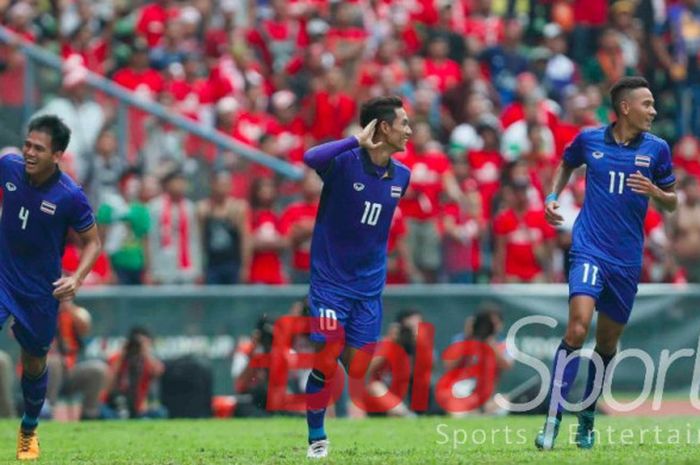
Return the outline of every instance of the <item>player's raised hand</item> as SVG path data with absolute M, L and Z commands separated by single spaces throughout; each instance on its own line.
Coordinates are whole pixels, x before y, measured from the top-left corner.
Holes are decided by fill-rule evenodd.
M 368 124 L 357 134 L 355 136 L 360 146 L 368 150 L 371 149 L 376 149 L 382 146 L 385 142 L 373 142 L 373 137 L 375 133 L 376 127 L 379 121 L 375 118 Z
M 564 219 L 561 215 L 556 212 L 560 207 L 559 203 L 555 200 L 554 200 L 547 203 L 545 209 L 545 216 L 546 220 L 550 225 L 554 226 L 558 226 L 563 223 Z
M 633 192 L 644 195 L 651 198 L 654 194 L 657 188 L 654 184 L 639 171 L 637 171 L 629 176 L 626 181 L 626 184 Z
M 75 295 L 82 283 L 74 276 L 65 276 L 52 283 L 55 288 L 53 292 L 53 296 L 57 299 L 62 301 L 72 299 Z

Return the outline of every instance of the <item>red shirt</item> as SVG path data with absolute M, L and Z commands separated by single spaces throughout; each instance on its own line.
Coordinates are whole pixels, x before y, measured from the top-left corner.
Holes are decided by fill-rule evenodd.
M 176 17 L 179 10 L 174 8 L 167 10 L 161 5 L 157 3 L 151 3 L 146 5 L 141 10 L 136 25 L 136 32 L 144 37 L 150 47 L 156 46 L 164 34 L 165 30 L 165 25 L 168 19 Z
M 135 398 L 133 399 L 135 410 L 139 413 L 144 413 L 147 407 L 146 402 L 151 384 L 156 375 L 156 367 L 146 358 L 142 357 L 140 371 L 138 378 L 134 381 L 136 384 Z M 124 358 L 122 353 L 116 353 L 108 358 L 108 364 L 115 378 L 116 386 L 117 391 L 123 394 L 129 394 L 130 379 L 131 375 L 128 360 Z
M 275 119 L 267 113 L 246 111 L 242 111 L 239 115 L 237 120 L 234 124 L 232 136 L 236 139 L 252 146 L 258 146 L 260 137 L 265 134 L 274 134 L 277 130 Z
M 602 26 L 607 22 L 608 14 L 608 0 L 574 0 L 573 5 L 574 23 L 586 26 Z
M 271 133 L 277 137 L 278 147 L 281 153 L 286 156 L 288 161 L 292 163 L 302 163 L 305 150 L 305 141 L 306 129 L 303 121 L 299 116 L 288 123 L 282 123 L 276 120 L 275 128 Z
M 460 66 L 452 60 L 446 59 L 440 62 L 430 59 L 425 59 L 425 73 L 426 79 L 434 83 L 439 91 L 441 93 L 457 84 L 461 79 L 461 73 Z
M 282 263 L 279 250 L 256 250 L 253 255 L 251 264 L 250 279 L 250 284 L 284 284 L 286 281 L 282 271 Z M 280 224 L 279 220 L 274 212 L 270 210 L 258 210 L 252 212 L 250 219 L 251 232 L 253 236 L 261 236 L 270 238 L 281 235 Z
M 311 203 L 297 202 L 288 206 L 284 212 L 280 221 L 280 225 L 281 233 L 286 236 L 290 235 L 294 226 L 302 222 L 309 222 L 313 225 L 315 221 L 316 215 L 318 208 L 318 202 Z M 293 251 L 293 267 L 298 270 L 310 271 L 310 256 L 311 236 L 309 238 L 297 246 Z
M 102 75 L 105 73 L 104 65 L 110 53 L 110 48 L 108 43 L 104 40 L 100 38 L 95 38 L 84 49 L 77 49 L 67 42 L 62 45 L 61 52 L 62 57 L 65 61 L 70 56 L 76 54 L 81 57 L 86 68 L 89 70 Z
M 504 36 L 504 22 L 502 18 L 496 15 L 488 17 L 467 17 L 465 21 L 465 36 L 472 37 L 476 39 L 483 47 L 491 47 L 496 45 L 502 41 Z
M 465 233 L 465 237 L 463 241 L 458 241 L 449 236 L 444 236 L 445 256 L 445 267 L 448 272 L 477 271 L 480 269 L 480 237 L 476 234 L 479 220 L 461 211 L 459 205 L 455 203 L 444 205 L 443 212 L 443 217 L 449 217 L 453 218 L 457 226 L 461 228 Z
M 443 186 L 443 176 L 450 171 L 450 163 L 448 157 L 442 152 L 431 152 L 419 155 L 410 150 L 401 160 L 411 171 L 411 176 L 409 188 L 409 194 L 401 202 L 403 212 L 406 217 L 422 220 L 427 220 L 437 217 L 439 213 L 439 201 Z
M 540 245 L 545 241 L 553 239 L 556 234 L 555 230 L 546 222 L 543 211 L 530 210 L 521 217 L 517 216 L 513 209 L 508 209 L 496 217 L 493 224 L 494 234 L 506 238 L 505 255 L 505 275 L 517 277 L 527 281 L 533 279 L 543 271 L 535 256 L 535 246 Z
M 500 188 L 500 178 L 505 161 L 499 151 L 474 150 L 467 153 L 466 159 L 469 166 L 472 177 L 476 180 L 479 191 L 481 193 L 483 218 L 487 221 L 491 219 L 493 199 Z
M 353 121 L 355 117 L 356 107 L 356 102 L 350 95 L 342 93 L 331 95 L 325 91 L 314 93 L 307 103 L 314 111 L 314 119 L 309 129 L 309 131 L 316 141 L 321 141 L 327 139 L 339 139 L 343 137 L 343 132 Z

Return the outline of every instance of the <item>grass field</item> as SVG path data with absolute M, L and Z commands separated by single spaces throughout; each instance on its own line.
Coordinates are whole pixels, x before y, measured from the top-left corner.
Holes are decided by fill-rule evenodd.
M 626 417 L 622 418 L 600 417 L 597 425 L 604 437 L 592 451 L 581 451 L 568 442 L 568 425 L 576 422 L 572 417 L 566 418 L 555 451 L 539 452 L 533 447 L 533 439 L 542 422 L 539 417 L 482 418 L 451 419 L 431 417 L 415 419 L 329 420 L 326 427 L 332 441 L 329 460 L 315 463 L 344 464 L 509 464 L 524 463 L 547 464 L 695 464 L 700 463 L 700 417 Z M 71 464 L 153 464 L 164 465 L 197 464 L 289 464 L 308 463 L 305 457 L 306 426 L 303 418 L 279 418 L 264 420 L 233 420 L 45 423 L 40 426 L 42 457 L 40 462 L 54 465 Z M 0 426 L 0 464 L 17 463 L 14 459 L 17 421 L 1 421 Z

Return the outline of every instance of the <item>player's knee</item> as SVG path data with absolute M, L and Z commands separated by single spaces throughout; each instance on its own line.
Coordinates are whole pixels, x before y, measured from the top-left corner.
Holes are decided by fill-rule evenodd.
M 22 359 L 23 372 L 27 375 L 31 377 L 38 377 L 42 375 L 46 369 L 47 365 L 46 357 L 40 357 L 24 356 Z
M 588 333 L 588 328 L 585 324 L 578 322 L 573 322 L 568 325 L 566 336 L 565 340 L 567 344 L 573 347 L 581 347 L 585 341 Z

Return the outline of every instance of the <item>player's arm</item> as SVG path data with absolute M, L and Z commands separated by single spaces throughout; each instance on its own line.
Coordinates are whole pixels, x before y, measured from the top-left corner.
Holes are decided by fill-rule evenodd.
M 101 252 L 102 248 L 97 226 L 94 223 L 90 228 L 78 233 L 83 245 L 80 261 L 78 268 L 73 275 L 60 278 L 52 284 L 55 286 L 53 294 L 56 299 L 63 300 L 73 298 L 83 282 L 88 273 L 89 273 Z
M 652 199 L 659 209 L 671 212 L 676 210 L 678 201 L 675 189 L 675 183 L 668 186 L 659 187 L 650 180 L 646 178 L 639 170 L 628 177 L 626 183 L 629 188 L 634 192 L 644 195 Z
M 305 164 L 319 173 L 323 173 L 329 169 L 334 158 L 343 153 L 359 146 L 368 149 L 375 149 L 381 146 L 383 142 L 374 142 L 373 139 L 378 119 L 374 119 L 356 135 L 343 139 L 322 144 L 314 147 L 305 152 L 303 159 Z
M 555 173 L 551 193 L 545 198 L 545 217 L 547 222 L 553 226 L 557 226 L 562 225 L 564 218 L 555 211 L 559 209 L 558 197 L 561 193 L 568 183 L 573 172 L 577 168 L 571 166 L 564 161 L 562 161 L 559 165 Z

